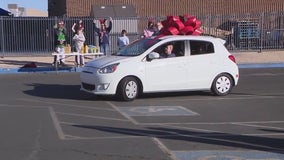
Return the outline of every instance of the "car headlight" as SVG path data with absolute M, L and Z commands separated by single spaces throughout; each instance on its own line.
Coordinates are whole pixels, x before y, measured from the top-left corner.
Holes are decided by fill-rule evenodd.
M 116 72 L 114 71 L 116 70 L 118 65 L 120 64 L 118 63 L 114 64 L 113 64 L 102 68 L 98 70 L 99 73 L 104 74 Z

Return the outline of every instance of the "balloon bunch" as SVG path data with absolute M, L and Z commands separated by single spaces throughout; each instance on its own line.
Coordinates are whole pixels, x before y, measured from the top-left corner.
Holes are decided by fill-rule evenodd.
M 163 30 L 162 28 L 161 33 L 163 35 L 200 35 L 202 32 L 201 28 L 200 30 L 201 22 L 201 21 L 196 19 L 196 17 L 195 16 L 191 16 L 187 14 L 183 16 L 167 16 L 167 19 L 161 22 L 163 26 Z

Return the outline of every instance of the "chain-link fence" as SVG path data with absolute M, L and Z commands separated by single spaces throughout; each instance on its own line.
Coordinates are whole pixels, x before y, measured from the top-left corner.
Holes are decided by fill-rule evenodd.
M 202 23 L 203 35 L 209 35 L 222 38 L 227 41 L 226 45 L 229 50 L 246 51 L 252 50 L 261 51 L 264 49 L 284 49 L 284 12 L 278 12 L 276 13 L 246 14 L 242 15 L 210 15 L 202 17 L 197 17 Z M 93 29 L 93 18 L 87 17 L 74 17 L 54 18 L 22 17 L 0 17 L 0 54 L 3 56 L 7 56 L 38 55 L 49 55 L 54 49 L 54 26 L 57 24 L 58 20 L 63 20 L 68 32 L 67 43 L 72 44 L 72 39 L 73 34 L 71 30 L 73 23 L 83 20 L 84 28 L 85 28 L 86 44 L 91 45 L 97 45 L 98 38 Z M 122 29 L 126 29 L 131 42 L 141 37 L 144 28 L 145 28 L 150 17 L 140 17 L 132 18 L 125 17 L 123 18 L 113 18 L 113 28 L 110 35 L 111 43 L 111 52 L 115 52 L 117 49 L 116 41 Z M 167 17 L 151 17 L 152 20 L 157 21 L 163 20 Z M 95 20 L 98 24 L 98 19 Z

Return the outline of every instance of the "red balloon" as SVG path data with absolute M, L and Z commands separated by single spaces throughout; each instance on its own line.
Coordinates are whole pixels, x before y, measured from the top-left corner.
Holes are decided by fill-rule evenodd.
M 194 28 L 191 26 L 186 26 L 182 31 L 181 29 L 181 34 L 186 35 L 190 35 L 194 32 Z
M 202 32 L 203 31 L 199 28 L 195 30 L 194 31 L 192 34 L 193 35 L 200 35 Z
M 196 17 L 195 16 L 191 16 L 188 14 L 183 15 L 185 16 L 167 16 L 167 19 L 161 22 L 164 27 L 162 30 L 162 34 L 161 35 L 200 35 L 202 32 L 201 28 L 200 30 L 201 22 L 201 21 L 196 19 Z
M 183 23 L 179 20 L 177 22 L 176 20 L 173 24 L 173 26 L 179 30 L 181 30 L 185 27 Z
M 168 29 L 167 27 L 167 31 L 166 29 L 164 33 L 166 35 L 175 35 L 179 34 L 179 32 L 177 28 L 173 27 L 169 27 Z
M 196 20 L 195 25 L 194 29 L 195 28 L 196 29 L 201 27 L 201 21 L 200 20 Z
M 196 23 L 196 17 L 193 16 L 189 18 L 188 19 L 185 23 L 184 25 L 186 26 L 190 26 L 195 27 Z

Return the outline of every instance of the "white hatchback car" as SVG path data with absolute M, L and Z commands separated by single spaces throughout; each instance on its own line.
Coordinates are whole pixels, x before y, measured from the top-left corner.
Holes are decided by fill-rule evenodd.
M 179 36 L 175 35 L 173 36 L 153 37 L 141 39 L 134 42 L 118 51 L 115 55 L 101 57 L 88 62 L 83 68 L 80 75 L 81 83 L 81 90 L 98 95 L 116 95 L 127 101 L 134 100 L 138 95 L 143 93 L 164 92 L 191 91 L 201 90 L 202 91 L 210 91 L 216 95 L 222 96 L 229 94 L 233 87 L 237 85 L 239 77 L 239 70 L 234 58 L 224 46 L 225 41 L 218 38 L 203 36 Z M 160 54 L 164 51 L 164 47 L 170 43 L 174 46 L 173 52 L 175 53 L 175 57 L 167 58 L 161 58 Z

